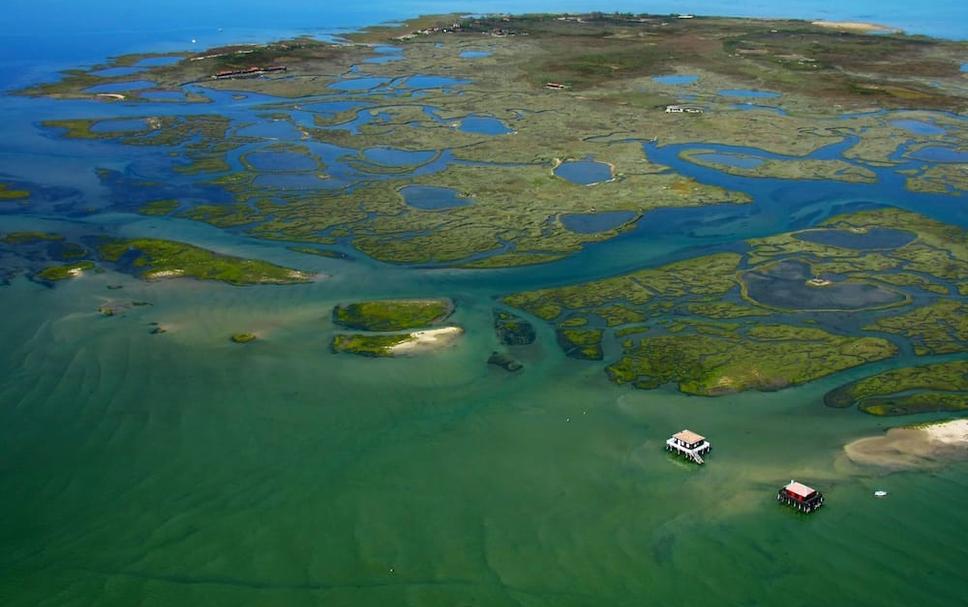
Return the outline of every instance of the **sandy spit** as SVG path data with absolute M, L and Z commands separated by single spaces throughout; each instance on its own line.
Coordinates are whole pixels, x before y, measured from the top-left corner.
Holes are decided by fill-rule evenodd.
M 856 463 L 894 469 L 910 469 L 936 466 L 946 461 L 968 458 L 968 419 L 959 419 L 940 423 L 919 426 L 892 428 L 883 436 L 863 438 L 850 443 L 844 447 L 847 458 Z
M 409 354 L 446 347 L 454 342 L 463 332 L 462 328 L 454 326 L 450 326 L 437 329 L 431 329 L 413 332 L 407 341 L 401 343 L 390 347 L 391 354 L 396 355 L 402 355 Z

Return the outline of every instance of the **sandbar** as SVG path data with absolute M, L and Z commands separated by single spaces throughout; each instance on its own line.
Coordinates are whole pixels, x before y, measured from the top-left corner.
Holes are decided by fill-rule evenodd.
M 408 340 L 390 347 L 389 352 L 394 356 L 408 354 L 445 347 L 453 343 L 463 332 L 462 328 L 454 326 L 443 327 L 443 328 L 423 330 L 411 333 Z
M 894 428 L 888 430 L 884 436 L 863 438 L 849 443 L 844 448 L 847 458 L 856 463 L 894 469 L 906 469 L 932 467 L 947 461 L 968 458 L 968 419 L 959 419 L 935 424 Z

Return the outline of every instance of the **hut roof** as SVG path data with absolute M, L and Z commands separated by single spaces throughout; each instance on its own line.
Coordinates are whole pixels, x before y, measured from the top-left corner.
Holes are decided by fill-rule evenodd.
M 812 495 L 816 492 L 814 489 L 801 483 L 794 481 L 792 481 L 784 488 L 789 492 L 804 498 L 810 497 Z
M 685 429 L 673 435 L 673 438 L 677 439 L 688 444 L 692 444 L 701 442 L 705 440 L 705 437 L 698 434 L 687 429 Z

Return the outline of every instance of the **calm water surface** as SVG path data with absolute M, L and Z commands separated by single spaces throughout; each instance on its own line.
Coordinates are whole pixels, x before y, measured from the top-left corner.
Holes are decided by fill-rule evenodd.
M 18 278 L 0 292 L 0 496 L 0 605 L 66 605 L 480 605 L 579 606 L 675 604 L 768 605 L 956 605 L 966 597 L 963 505 L 968 499 L 968 463 L 927 472 L 886 474 L 845 462 L 840 447 L 853 438 L 877 433 L 892 422 L 821 405 L 824 391 L 885 367 L 873 365 L 782 392 L 709 398 L 686 397 L 668 389 L 644 392 L 613 387 L 598 364 L 565 359 L 542 322 L 537 343 L 516 353 L 526 370 L 512 375 L 484 363 L 496 344 L 491 317 L 494 299 L 510 291 L 585 280 L 732 246 L 736 240 L 810 226 L 844 210 L 895 203 L 965 227 L 968 216 L 957 198 L 905 192 L 902 176 L 880 168 L 876 185 L 733 177 L 677 158 L 688 147 L 644 145 L 646 156 L 702 181 L 750 193 L 754 204 L 650 212 L 627 234 L 553 265 L 491 272 L 403 268 L 361 259 L 351 262 L 298 254 L 285 243 L 258 241 L 187 220 L 135 216 L 118 203 L 136 192 L 123 184 L 149 176 L 185 198 L 218 201 L 217 194 L 161 170 L 158 150 L 61 140 L 36 125 L 50 117 L 118 117 L 111 128 L 130 129 L 146 108 L 0 97 L 0 173 L 49 187 L 30 214 L 0 214 L 0 231 L 34 229 L 169 238 L 320 272 L 325 278 L 306 286 L 241 288 L 187 281 L 145 283 L 109 271 L 49 288 Z M 65 2 L 10 0 L 0 45 L 0 88 L 49 78 L 54 70 L 134 50 L 168 51 L 302 34 L 319 35 L 422 13 L 460 11 L 643 10 L 633 2 L 309 2 Z M 333 304 L 366 298 L 452 296 L 465 337 L 454 349 L 421 358 L 376 361 L 328 352 Z M 689 5 L 690 12 L 878 21 L 929 34 L 964 37 L 967 20 L 963 3 L 856 2 L 732 3 L 716 0 Z M 274 172 L 258 176 L 279 188 L 330 187 L 356 177 L 339 148 L 316 146 L 330 178 Z M 664 455 L 661 441 L 683 426 L 702 431 L 717 445 L 707 467 L 688 466 Z M 827 493 L 827 507 L 806 518 L 777 507 L 772 495 L 790 477 L 812 481 Z M 242 124 L 270 97 L 206 92 L 220 109 Z M 299 141 L 300 131 L 290 121 L 261 121 L 236 133 L 272 140 Z M 69 188 L 83 206 L 112 212 L 66 216 L 55 188 Z M 262 152 L 267 170 L 309 168 L 303 160 Z M 151 303 L 107 319 L 97 306 L 114 301 Z M 461 87 L 430 74 L 406 81 L 409 87 Z M 211 112 L 213 106 L 187 109 L 171 102 L 151 105 L 152 113 Z M 702 145 L 723 155 L 772 157 L 756 149 Z M 579 231 L 603 226 L 604 218 L 562 219 Z M 388 82 L 357 78 L 343 90 L 357 93 Z M 260 338 L 246 347 L 230 343 L 228 335 L 252 331 Z M 305 110 L 335 113 L 357 108 L 323 101 Z M 469 203 L 450 192 L 422 194 L 420 199 Z M 119 171 L 113 186 L 96 179 L 97 166 Z M 680 3 L 656 2 L 648 10 L 678 13 Z M 819 151 L 815 157 L 840 157 L 847 144 Z M 370 160 L 396 161 L 392 151 L 369 151 Z M 873 489 L 889 490 L 888 499 L 874 500 Z M 169 332 L 152 336 L 155 321 Z M 380 119 L 362 110 L 357 120 Z

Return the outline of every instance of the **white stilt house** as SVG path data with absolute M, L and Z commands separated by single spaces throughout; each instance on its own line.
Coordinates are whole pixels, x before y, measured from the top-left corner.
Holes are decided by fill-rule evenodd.
M 704 464 L 703 456 L 709 453 L 711 446 L 705 437 L 698 434 L 687 429 L 685 429 L 671 436 L 666 442 L 666 450 L 678 454 L 699 464 Z

